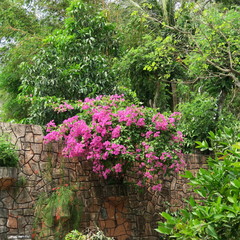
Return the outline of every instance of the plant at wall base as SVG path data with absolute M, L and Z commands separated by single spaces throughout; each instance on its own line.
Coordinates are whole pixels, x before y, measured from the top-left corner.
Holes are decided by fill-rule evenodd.
M 114 238 L 108 237 L 106 237 L 102 231 L 97 228 L 97 230 L 95 231 L 89 231 L 85 234 L 82 233 L 76 230 L 74 230 L 69 233 L 65 236 L 65 240 L 114 240 Z
M 162 186 L 160 180 L 164 175 L 179 171 L 181 167 L 185 164 L 181 151 L 181 147 L 183 139 L 181 132 L 177 131 L 175 124 L 179 117 L 180 113 L 174 113 L 169 116 L 165 116 L 159 113 L 156 109 L 146 108 L 132 104 L 125 100 L 123 96 L 116 95 L 112 96 L 100 96 L 94 99 L 87 98 L 83 101 L 79 101 L 73 106 L 66 103 L 55 109 L 58 111 L 63 111 L 69 109 L 78 109 L 80 113 L 63 121 L 62 125 L 56 126 L 53 120 L 47 124 L 47 134 L 44 139 L 46 144 L 53 141 L 64 141 L 65 145 L 62 151 L 63 156 L 68 157 L 77 157 L 91 161 L 93 172 L 107 180 L 110 176 L 123 177 L 130 170 L 134 167 L 138 167 L 137 172 L 134 172 L 134 177 L 141 180 L 135 183 L 140 186 L 151 186 L 153 190 L 160 191 Z
M 53 188 L 50 194 L 45 193 L 40 196 L 37 201 L 35 205 L 35 217 L 33 235 L 35 235 L 35 239 L 41 239 L 48 236 L 53 235 L 55 240 L 62 239 L 68 231 L 72 228 L 78 228 L 81 219 L 81 215 L 82 205 L 76 197 L 75 188 L 71 187 L 67 185 L 61 187 Z
M 14 145 L 9 142 L 4 136 L 0 136 L 0 167 L 16 167 L 18 162 L 18 158 Z
M 201 196 L 202 200 L 195 200 L 191 197 L 188 201 L 188 206 L 184 209 L 180 210 L 176 217 L 165 212 L 161 214 L 166 220 L 166 222 L 159 222 L 157 231 L 172 238 L 180 240 L 198 240 L 202 239 L 217 240 L 233 240 L 240 239 L 240 166 L 239 162 L 240 158 L 240 142 L 235 143 L 237 144 L 228 145 L 228 148 L 222 152 L 217 154 L 218 157 L 209 159 L 208 164 L 208 170 L 204 169 L 200 169 L 195 178 L 190 171 L 186 171 L 184 176 L 190 180 L 190 184 L 193 188 L 195 192 Z M 223 144 L 225 149 L 227 142 L 223 141 L 224 135 L 223 131 L 221 139 L 218 131 L 217 137 L 213 132 L 210 136 L 210 140 L 217 146 L 221 146 L 217 150 L 224 149 L 221 147 Z

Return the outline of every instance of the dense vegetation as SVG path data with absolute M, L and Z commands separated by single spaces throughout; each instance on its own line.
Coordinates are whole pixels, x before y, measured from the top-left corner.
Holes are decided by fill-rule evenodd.
M 2 135 L 1 137 L 0 135 L 0 167 L 16 167 L 18 163 L 18 159 L 17 152 L 13 144 L 10 143 L 7 137 Z
M 39 124 L 44 125 L 52 119 L 59 123 L 66 118 L 68 113 L 58 114 L 53 111 L 51 104 L 75 100 L 107 94 L 125 94 L 125 98 L 140 102 L 146 107 L 158 108 L 160 112 L 181 111 L 183 116 L 179 127 L 186 136 L 185 151 L 192 151 L 196 140 L 203 141 L 207 136 L 208 132 L 220 129 L 225 125 L 230 126 L 239 126 L 239 88 L 240 84 L 239 51 L 240 42 L 239 37 L 239 1 L 180 1 L 166 0 L 162 1 L 152 0 L 111 1 L 63 0 L 55 1 L 5 0 L 0 3 L 1 14 L 0 16 L 1 60 L 0 77 L 1 97 L 3 104 L 1 114 L 2 121 L 8 121 Z
M 202 197 L 202 199 L 195 200 L 192 196 L 188 201 L 187 207 L 174 214 L 163 212 L 162 215 L 166 220 L 164 223 L 160 222 L 157 231 L 178 240 L 187 240 L 214 239 L 221 240 L 225 239 L 234 240 L 240 238 L 240 190 L 240 165 L 239 161 L 240 157 L 240 134 L 236 135 L 236 133 L 230 129 L 224 128 L 221 132 L 220 130 L 215 134 L 211 131 L 209 138 L 212 141 L 210 145 L 205 142 L 199 143 L 199 147 L 204 149 L 209 148 L 215 152 L 215 157 L 208 158 L 208 169 L 200 169 L 195 177 L 190 171 L 186 171 L 184 177 L 188 178 L 194 191 Z M 238 143 L 233 144 L 236 140 Z
M 174 217 L 166 213 L 162 213 L 167 223 L 159 223 L 158 231 L 177 239 L 239 239 L 239 168 L 239 148 L 240 108 L 240 0 L 118 0 L 112 1 L 92 0 L 2 0 L 0 3 L 0 85 L 1 121 L 9 121 L 19 123 L 28 123 L 44 125 L 49 122 L 52 127 L 77 114 L 85 119 L 91 132 L 92 141 L 99 134 L 96 125 L 100 125 L 105 118 L 92 121 L 87 121 L 91 114 L 84 115 L 87 109 L 80 109 L 82 103 L 104 98 L 102 95 L 124 96 L 129 107 L 143 111 L 146 116 L 160 112 L 158 123 L 174 112 L 181 112 L 181 118 L 175 129 L 180 138 L 180 130 L 186 138 L 182 146 L 185 152 L 195 151 L 196 141 L 202 150 L 220 152 L 216 157 L 209 160 L 209 170 L 199 170 L 197 177 L 188 172 L 184 175 L 189 179 L 196 192 L 206 199 L 199 202 L 190 198 L 189 206 Z M 108 133 L 101 140 L 107 137 L 119 144 L 126 144 L 134 149 L 137 145 L 134 138 L 137 129 L 132 128 L 131 139 L 124 137 L 120 138 L 120 128 L 125 129 L 130 126 L 121 125 L 117 116 L 119 109 L 113 105 L 104 105 L 97 110 L 114 120 L 113 127 L 104 123 Z M 147 117 L 149 125 L 144 128 L 144 136 L 162 151 L 159 140 L 152 137 L 152 122 Z M 69 239 L 86 238 L 73 231 L 68 237 Z M 115 162 L 111 169 L 115 169 L 115 173 L 121 172 L 119 162 Z M 64 137 L 71 139 L 71 125 Z M 99 165 L 101 158 L 97 164 L 104 169 L 109 166 Z M 9 148 L 2 140 L 3 148 Z M 170 135 L 164 140 L 169 143 Z M 113 137 L 113 131 L 119 137 Z M 129 136 L 128 131 L 122 136 Z M 107 112 L 102 108 L 109 107 Z M 56 135 L 60 132 L 52 131 Z M 126 155 L 126 159 L 132 156 Z

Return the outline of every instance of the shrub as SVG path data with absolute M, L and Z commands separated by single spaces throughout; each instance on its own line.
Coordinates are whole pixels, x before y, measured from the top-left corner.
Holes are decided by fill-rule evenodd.
M 37 236 L 33 239 L 41 239 L 46 237 L 52 229 L 54 234 L 54 239 L 62 239 L 69 230 L 74 227 L 76 228 L 79 227 L 80 221 L 81 219 L 82 205 L 76 196 L 75 191 L 75 187 L 69 186 L 67 183 L 63 186 L 53 188 L 51 193 L 42 193 L 36 202 L 35 207 L 35 214 L 33 235 Z
M 114 238 L 108 237 L 105 236 L 104 233 L 97 228 L 97 230 L 95 231 L 88 231 L 88 233 L 84 234 L 76 230 L 71 231 L 71 232 L 66 235 L 65 240 L 114 240 Z
M 0 166 L 3 167 L 13 167 L 17 166 L 18 161 L 18 157 L 15 149 L 13 143 L 12 145 L 9 141 L 8 142 L 4 136 L 0 136 Z
M 113 95 L 115 96 L 101 96 L 94 99 L 85 99 L 85 101 L 80 101 L 74 106 L 64 103 L 55 109 L 60 112 L 71 109 L 78 109 L 79 114 L 65 120 L 58 127 L 52 120 L 47 126 L 48 133 L 45 137 L 45 143 L 63 140 L 65 145 L 61 153 L 66 157 L 80 157 L 80 159 L 86 159 L 92 162 L 93 172 L 106 179 L 110 176 L 121 177 L 125 175 L 133 166 L 138 166 L 138 170 L 134 173 L 140 181 L 136 182 L 138 186 L 151 185 L 153 190 L 161 190 L 161 185 L 160 180 L 162 176 L 178 171 L 184 164 L 183 157 L 181 151 L 182 139 L 182 133 L 176 130 L 175 124 L 179 117 L 179 113 L 174 113 L 169 116 L 165 116 L 159 113 L 156 109 L 146 108 L 131 104 L 123 98 L 123 96 Z M 155 181 L 154 175 L 158 175 L 157 181 Z
M 197 96 L 193 99 L 188 102 L 183 103 L 179 104 L 178 109 L 182 113 L 182 117 L 179 123 L 179 128 L 183 133 L 185 137 L 184 146 L 186 151 L 190 151 L 194 150 L 195 146 L 196 146 L 195 141 L 202 141 L 207 138 L 209 131 L 215 131 L 217 125 L 216 116 L 216 112 L 217 108 L 215 98 L 209 97 L 205 94 Z
M 208 170 L 204 169 L 200 169 L 195 178 L 190 171 L 186 171 L 184 176 L 190 180 L 189 184 L 193 187 L 194 191 L 200 195 L 203 199 L 199 200 L 189 199 L 188 206 L 177 213 L 175 217 L 165 212 L 161 214 L 166 220 L 164 223 L 160 222 L 157 231 L 170 237 L 180 240 L 198 240 L 202 239 L 217 240 L 233 240 L 240 239 L 240 166 L 239 162 L 240 156 L 240 142 L 233 145 L 229 145 L 226 149 L 227 142 L 223 141 L 226 133 L 222 132 L 221 138 L 218 131 L 217 136 L 211 132 L 210 139 L 214 144 L 213 146 L 220 146 L 216 151 L 217 158 L 209 158 L 208 163 Z M 240 135 L 235 133 L 240 141 Z M 218 152 L 224 148 L 223 152 Z

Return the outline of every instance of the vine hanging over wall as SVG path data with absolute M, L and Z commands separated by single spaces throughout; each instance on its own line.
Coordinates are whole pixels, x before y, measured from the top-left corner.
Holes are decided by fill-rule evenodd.
M 65 146 L 62 151 L 63 156 L 68 157 L 77 157 L 91 161 L 93 172 L 106 179 L 113 175 L 117 177 L 124 176 L 128 170 L 132 170 L 134 166 L 138 166 L 138 170 L 134 174 L 135 179 L 140 179 L 135 183 L 140 186 L 151 186 L 152 189 L 160 191 L 162 187 L 161 180 L 166 174 L 170 174 L 174 172 L 178 172 L 185 164 L 181 150 L 183 139 L 182 133 L 176 129 L 176 125 L 177 121 L 180 117 L 180 113 L 176 112 L 166 115 L 161 114 L 155 109 L 135 105 L 125 100 L 123 96 L 114 95 L 112 96 L 100 96 L 94 99 L 87 98 L 83 101 L 78 101 L 71 104 L 65 102 L 59 106 L 55 106 L 55 110 L 59 112 L 78 110 L 78 114 L 63 121 L 62 125 L 56 126 L 53 120 L 47 124 L 47 130 L 48 134 L 45 137 L 45 144 L 54 141 L 64 141 Z M 156 174 L 159 177 L 155 178 Z

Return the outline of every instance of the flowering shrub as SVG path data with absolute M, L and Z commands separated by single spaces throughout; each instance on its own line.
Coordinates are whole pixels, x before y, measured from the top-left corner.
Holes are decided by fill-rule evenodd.
M 177 173 L 184 163 L 181 151 L 181 147 L 183 139 L 182 133 L 176 130 L 176 122 L 179 118 L 180 113 L 176 112 L 167 117 L 159 113 L 154 109 L 141 107 L 129 104 L 122 96 L 116 95 L 111 96 L 100 96 L 94 99 L 87 98 L 83 101 L 78 101 L 74 106 L 66 103 L 62 104 L 59 108 L 55 108 L 56 111 L 68 111 L 72 109 L 79 109 L 79 114 L 65 120 L 57 127 L 53 120 L 47 124 L 47 130 L 48 134 L 45 137 L 45 143 L 56 141 L 64 140 L 65 146 L 62 151 L 63 156 L 68 157 L 78 157 L 92 161 L 93 167 L 93 171 L 105 179 L 112 175 L 117 177 L 122 176 L 133 167 L 138 165 L 137 175 L 136 179 L 141 179 L 136 183 L 140 186 L 151 185 L 153 190 L 161 190 L 161 184 L 159 180 L 164 175 L 175 171 Z

